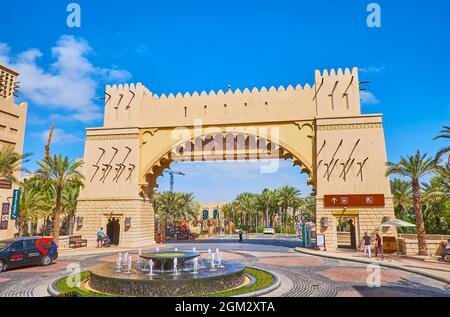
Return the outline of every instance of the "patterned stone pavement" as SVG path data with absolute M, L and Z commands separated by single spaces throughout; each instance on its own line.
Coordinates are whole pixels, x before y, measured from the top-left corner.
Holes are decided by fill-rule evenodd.
M 292 241 L 276 241 L 272 244 L 267 241 L 244 243 L 237 243 L 233 241 L 196 241 L 195 246 L 204 256 L 208 248 L 214 249 L 218 247 L 223 250 L 225 259 L 234 260 L 274 272 L 281 281 L 281 287 L 264 296 L 303 297 L 337 297 L 386 296 L 390 297 L 439 296 L 450 296 L 449 286 L 438 281 L 418 275 L 397 270 L 384 268 L 380 269 L 380 277 L 381 287 L 369 287 L 366 280 L 372 271 L 367 272 L 367 265 L 344 261 L 324 258 L 301 254 L 294 251 Z M 82 270 L 86 270 L 97 264 L 105 262 L 114 262 L 116 254 L 104 255 L 87 255 L 79 256 L 73 255 L 62 257 L 54 264 L 48 267 L 33 267 L 0 273 L 0 297 L 35 297 L 48 296 L 47 287 L 54 280 L 68 274 L 66 270 L 67 266 L 72 263 L 79 264 Z M 166 245 L 167 248 L 191 249 L 194 244 L 178 243 L 171 245 Z

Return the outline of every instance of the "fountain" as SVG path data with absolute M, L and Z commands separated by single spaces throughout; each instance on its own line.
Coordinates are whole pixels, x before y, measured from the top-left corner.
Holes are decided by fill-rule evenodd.
M 221 250 L 208 251 L 209 263 L 201 264 L 203 260 L 194 247 L 191 251 L 166 251 L 140 252 L 138 260 L 133 262 L 131 256 L 127 253 L 123 255 L 119 253 L 116 263 L 112 265 L 109 263 L 101 264 L 91 269 L 89 281 L 89 286 L 92 290 L 107 294 L 123 296 L 141 296 L 156 297 L 165 296 L 169 297 L 180 296 L 193 296 L 223 291 L 241 286 L 245 283 L 244 265 L 233 261 L 224 261 Z M 148 267 L 139 269 L 140 260 L 148 263 Z

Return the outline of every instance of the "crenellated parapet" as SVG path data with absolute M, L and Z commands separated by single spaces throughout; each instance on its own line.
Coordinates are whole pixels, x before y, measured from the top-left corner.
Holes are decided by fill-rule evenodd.
M 360 115 L 360 101 L 358 72 L 357 68 L 350 69 L 346 67 L 344 70 L 339 68 L 336 72 L 333 68 L 331 71 L 325 70 L 321 73 L 318 69 L 315 73 L 315 85 L 316 93 L 314 97 L 315 106 L 316 106 L 317 117 L 330 117 L 356 115 Z
M 262 88 L 226 90 L 178 93 L 163 94 L 159 95 L 150 91 L 140 83 L 128 85 L 108 86 L 105 93 L 105 126 L 112 127 L 116 126 L 143 127 L 187 126 L 193 124 L 194 120 L 202 120 L 203 124 L 210 125 L 237 123 L 274 122 L 290 121 L 342 115 L 360 115 L 359 87 L 358 72 L 356 68 L 351 70 L 347 68 L 322 72 L 316 71 L 314 84 L 296 85 Z M 170 124 L 167 119 L 170 118 Z

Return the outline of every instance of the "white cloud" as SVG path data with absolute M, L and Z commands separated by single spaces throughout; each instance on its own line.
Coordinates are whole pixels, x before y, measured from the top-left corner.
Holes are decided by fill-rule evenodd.
M 20 53 L 15 56 L 11 56 L 11 51 L 7 43 L 0 43 L 0 62 L 6 64 L 20 73 L 20 79 L 21 85 L 20 92 L 26 100 L 36 105 L 48 108 L 52 111 L 47 117 L 53 116 L 86 122 L 91 122 L 102 118 L 102 108 L 95 101 L 99 80 L 114 81 L 125 81 L 131 79 L 131 74 L 124 70 L 96 67 L 89 61 L 88 57 L 93 51 L 87 41 L 63 34 L 51 50 L 52 56 L 55 60 L 46 70 L 38 65 L 38 60 L 45 55 L 38 49 L 33 48 Z
M 379 104 L 380 102 L 374 94 L 370 92 L 366 91 L 361 91 L 360 94 L 361 99 L 361 103 L 367 105 L 372 105 Z
M 82 136 L 70 133 L 66 133 L 65 131 L 61 129 L 55 128 L 53 132 L 51 143 L 56 145 L 59 144 L 68 144 L 79 143 L 84 141 L 84 138 Z M 49 129 L 45 131 L 37 132 L 32 133 L 32 136 L 39 138 L 42 143 L 46 144 L 48 140 Z
M 359 71 L 363 73 L 379 73 L 384 71 L 385 69 L 386 68 L 382 65 L 380 66 L 371 66 L 359 68 Z

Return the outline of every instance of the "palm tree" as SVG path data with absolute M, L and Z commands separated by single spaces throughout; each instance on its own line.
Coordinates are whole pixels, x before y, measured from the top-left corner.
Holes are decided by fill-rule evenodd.
M 63 213 L 67 215 L 68 228 L 68 234 L 72 236 L 75 223 L 75 214 L 77 206 L 79 193 L 80 193 L 81 186 L 80 186 L 74 185 L 76 186 L 68 186 L 64 192 L 63 195 L 63 209 L 62 207 Z
M 390 181 L 392 195 L 393 193 L 394 207 L 395 211 L 397 211 L 399 215 L 402 220 L 406 220 L 405 217 L 405 212 L 411 209 L 413 205 L 411 183 L 400 179 L 395 179 Z
M 269 225 L 269 212 L 274 209 L 272 208 L 278 204 L 278 199 L 276 191 L 272 191 L 266 188 L 262 192 L 258 197 L 258 208 L 264 212 L 264 225 L 267 226 Z
M 290 208 L 295 200 L 299 198 L 300 192 L 301 191 L 296 188 L 291 186 L 286 185 L 278 189 L 279 202 L 281 209 L 282 213 L 281 214 L 282 226 L 284 227 L 286 226 L 287 216 L 288 209 Z
M 26 229 L 27 223 L 36 223 L 37 219 L 41 217 L 41 210 L 45 209 L 45 201 L 38 183 L 33 179 L 25 179 L 21 184 L 20 188 L 21 192 L 19 203 L 19 223 L 18 234 L 21 238 L 24 234 Z
M 167 191 L 169 192 L 158 193 L 154 195 L 154 201 L 155 213 L 163 220 L 170 220 L 174 221 L 179 220 L 189 220 L 196 219 L 200 208 L 199 204 L 195 202 L 193 193 L 181 193 L 173 192 Z
M 53 186 L 55 190 L 55 204 L 53 210 L 53 237 L 58 244 L 60 233 L 61 213 L 63 205 L 63 194 L 68 187 L 78 186 L 82 186 L 84 178 L 79 169 L 83 165 L 82 161 L 73 162 L 73 160 L 67 157 L 63 158 L 60 154 L 53 157 L 46 157 L 43 162 L 38 161 L 39 169 L 35 172 L 35 176 L 43 181 L 48 186 Z
M 447 159 L 447 163 L 450 163 L 450 154 L 449 156 L 448 154 L 450 153 L 450 146 L 446 146 L 438 151 L 436 155 L 436 159 L 439 160 L 440 160 L 441 157 L 447 154 L 448 155 L 448 158 Z M 443 126 L 444 130 L 440 131 L 441 134 L 434 138 L 434 140 L 441 139 L 450 139 L 450 126 Z
M 425 233 L 424 217 L 422 210 L 421 196 L 420 179 L 425 176 L 436 171 L 436 160 L 432 158 L 428 158 L 426 154 L 422 155 L 419 150 L 414 156 L 402 157 L 398 163 L 387 162 L 387 170 L 386 174 L 387 176 L 395 174 L 411 179 L 413 194 L 414 209 L 416 221 L 416 227 L 418 240 L 419 254 L 422 255 L 428 255 Z
M 249 224 L 249 219 L 252 219 L 256 211 L 257 207 L 257 200 L 255 195 L 251 193 L 244 193 L 239 195 L 235 200 L 239 203 L 239 207 L 241 212 L 241 224 L 244 221 L 248 226 Z
M 22 155 L 16 152 L 10 147 L 6 147 L 0 150 L 0 178 L 3 178 L 13 183 L 18 183 L 18 180 L 16 176 L 19 171 L 27 171 L 23 168 L 21 168 L 22 164 L 28 162 L 28 158 L 31 154 L 30 153 L 22 154 Z

